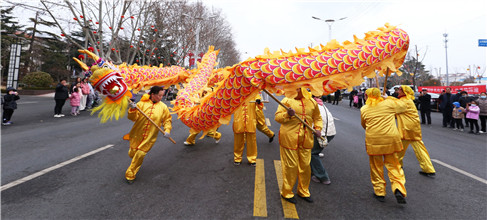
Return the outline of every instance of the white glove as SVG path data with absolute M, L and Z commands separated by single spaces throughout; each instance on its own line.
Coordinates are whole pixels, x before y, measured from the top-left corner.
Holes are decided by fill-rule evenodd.
M 170 133 L 169 132 L 165 132 L 164 135 L 164 137 L 169 138 L 170 137 Z
M 136 102 L 130 102 L 129 105 L 130 108 L 136 108 Z
M 387 94 L 385 94 L 381 95 L 381 97 L 385 99 L 389 96 Z

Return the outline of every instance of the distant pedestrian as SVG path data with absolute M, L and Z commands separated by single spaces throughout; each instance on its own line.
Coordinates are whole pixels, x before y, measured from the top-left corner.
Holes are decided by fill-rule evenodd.
M 357 97 L 358 95 L 358 101 L 357 108 L 359 108 L 360 109 L 363 105 L 364 96 L 365 88 L 363 88 L 358 92 Z
M 476 101 L 471 101 L 468 105 L 467 103 L 466 113 L 467 111 L 466 118 L 468 119 L 470 126 L 470 133 L 480 134 L 479 131 L 478 119 L 479 119 L 480 108 L 478 106 L 478 102 Z M 475 125 L 476 131 L 476 132 L 473 131 L 474 127 Z
M 464 91 L 461 91 L 460 93 L 461 95 L 458 99 L 459 104 L 460 102 L 460 106 L 466 109 L 468 103 L 470 103 L 473 99 L 469 97 L 468 96 L 468 92 Z M 465 119 L 465 126 L 467 127 L 469 126 L 467 118 L 463 118 Z
M 477 100 L 479 104 L 480 112 L 479 116 L 481 123 L 480 122 L 481 126 L 480 133 L 485 133 L 487 132 L 486 128 L 487 112 L 487 96 L 485 92 L 482 92 L 480 95 L 479 99 Z
M 17 105 L 16 100 L 20 99 L 20 98 L 16 89 L 12 87 L 8 87 L 6 95 L 4 95 L 3 100 L 3 117 L 2 124 L 5 125 L 10 125 L 12 124 L 11 119 L 15 109 L 17 109 Z
M 422 91 L 419 96 L 420 105 L 421 119 L 421 123 L 425 125 L 427 120 L 428 125 L 431 125 L 431 95 L 428 94 L 427 89 L 422 89 Z
M 66 86 L 66 79 L 61 79 L 57 86 L 56 85 L 55 93 L 55 97 L 54 97 L 56 104 L 54 110 L 54 117 L 58 117 L 57 118 L 66 116 L 63 114 L 62 113 L 62 109 L 65 103 L 69 96 L 69 91 L 67 87 Z
M 443 118 L 442 125 L 443 127 L 447 127 L 450 125 L 451 128 L 455 128 L 449 124 L 452 120 L 452 101 L 453 97 L 451 93 L 451 89 L 450 87 L 446 87 L 444 93 L 443 91 L 439 97 L 440 105 L 440 109 L 442 112 Z
M 71 109 L 71 114 L 72 116 L 76 116 L 79 115 L 79 110 L 81 99 L 81 97 L 79 93 L 79 88 L 74 88 L 73 90 L 73 94 L 72 92 L 69 97 L 70 101 Z
M 338 105 L 341 93 L 340 90 L 337 90 L 334 94 L 334 99 L 332 104 L 334 105 Z
M 354 98 L 357 93 L 357 90 L 354 89 L 350 92 L 349 97 L 349 106 L 351 109 L 352 105 L 355 106 L 354 102 Z

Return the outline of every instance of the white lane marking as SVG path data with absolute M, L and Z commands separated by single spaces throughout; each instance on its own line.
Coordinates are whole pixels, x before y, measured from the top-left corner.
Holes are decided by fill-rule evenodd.
M 484 179 L 469 173 L 460 169 L 445 163 L 441 161 L 434 159 L 430 159 L 433 161 L 437 163 L 453 170 L 467 176 L 479 181 L 485 184 L 487 184 L 487 180 Z
M 17 103 L 18 105 L 23 104 L 31 104 L 38 103 L 38 101 L 27 101 L 23 102 L 19 102 Z
M 50 167 L 38 172 L 23 178 L 14 181 L 9 183 L 2 186 L 0 191 L 2 191 L 10 188 L 28 181 L 52 171 L 72 163 L 89 156 L 112 147 L 113 145 L 110 144 L 87 153 L 80 156 L 78 156 L 69 160 L 58 164 L 54 166 Z

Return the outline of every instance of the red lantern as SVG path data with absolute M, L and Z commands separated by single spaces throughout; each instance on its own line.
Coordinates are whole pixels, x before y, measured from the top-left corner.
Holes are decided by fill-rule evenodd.
M 129 17 L 132 19 L 134 19 L 134 16 Z
M 89 21 L 90 22 L 92 22 L 91 18 Z
M 77 21 L 78 19 L 75 17 L 76 18 L 72 18 Z
M 111 48 L 112 51 L 115 51 L 115 48 Z
M 154 29 L 155 32 L 157 32 L 157 29 Z
M 94 31 L 92 32 L 95 34 L 98 32 Z
M 99 22 L 94 22 L 97 24 L 99 24 Z
M 109 29 L 112 29 L 112 27 L 109 27 Z
M 83 16 L 81 15 L 78 17 L 83 18 Z
M 135 46 L 131 45 L 130 44 L 130 48 L 133 48 Z
M 136 29 L 139 31 L 140 31 L 140 28 Z
M 148 52 L 149 52 L 149 49 L 145 50 Z
M 61 33 L 60 35 L 63 37 L 65 37 L 65 34 Z
M 143 42 L 144 41 L 140 41 L 141 45 Z
M 124 18 L 124 15 L 122 15 L 121 18 Z
M 117 54 L 119 51 L 120 50 L 116 50 Z
M 122 30 L 125 28 L 121 27 L 119 28 Z
M 154 25 L 151 25 L 151 28 L 154 28 Z
M 154 50 L 157 50 L 159 48 L 154 48 Z
M 97 40 L 97 44 L 100 44 L 99 40 L 98 42 Z

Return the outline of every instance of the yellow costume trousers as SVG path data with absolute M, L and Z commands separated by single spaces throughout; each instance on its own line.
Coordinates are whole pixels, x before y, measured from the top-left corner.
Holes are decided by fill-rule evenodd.
M 195 131 L 191 129 L 190 130 L 190 134 L 186 140 L 186 142 L 190 143 L 190 144 L 194 145 L 195 143 L 196 136 L 200 133 L 199 131 Z M 221 137 L 221 133 L 220 133 L 215 130 L 216 131 L 210 131 L 206 134 L 209 136 L 215 139 L 215 140 L 219 140 Z
M 132 160 L 131 163 L 126 172 L 125 176 L 127 180 L 134 180 L 136 177 L 136 175 L 140 168 L 147 153 L 143 151 L 131 148 L 130 149 L 128 153 L 129 157 L 133 159 Z
M 424 141 L 418 141 L 402 140 L 403 150 L 403 151 L 397 153 L 398 157 L 401 167 L 403 166 L 403 159 L 405 155 L 407 149 L 409 145 L 412 145 L 414 151 L 417 159 L 423 172 L 428 173 L 435 173 L 435 170 L 432 163 L 428 152 L 423 142 Z
M 280 157 L 282 166 L 283 182 L 281 195 L 286 198 L 290 198 L 294 197 L 293 188 L 296 182 L 296 178 L 298 179 L 298 183 L 297 190 L 299 196 L 306 197 L 310 197 L 309 187 L 311 176 L 311 170 L 310 166 L 311 156 L 311 149 L 306 149 L 299 147 L 295 150 L 288 149 L 280 146 Z
M 384 178 L 384 166 L 386 167 L 391 184 L 392 190 L 393 193 L 397 188 L 406 198 L 407 192 L 405 186 L 406 181 L 398 160 L 396 153 L 391 154 L 372 156 L 369 155 L 371 181 L 373 185 L 374 191 L 377 196 L 386 196 L 386 182 Z
M 241 162 L 242 160 L 242 156 L 244 148 L 246 142 L 247 148 L 247 159 L 249 163 L 256 163 L 257 154 L 256 133 L 234 133 L 234 162 Z

